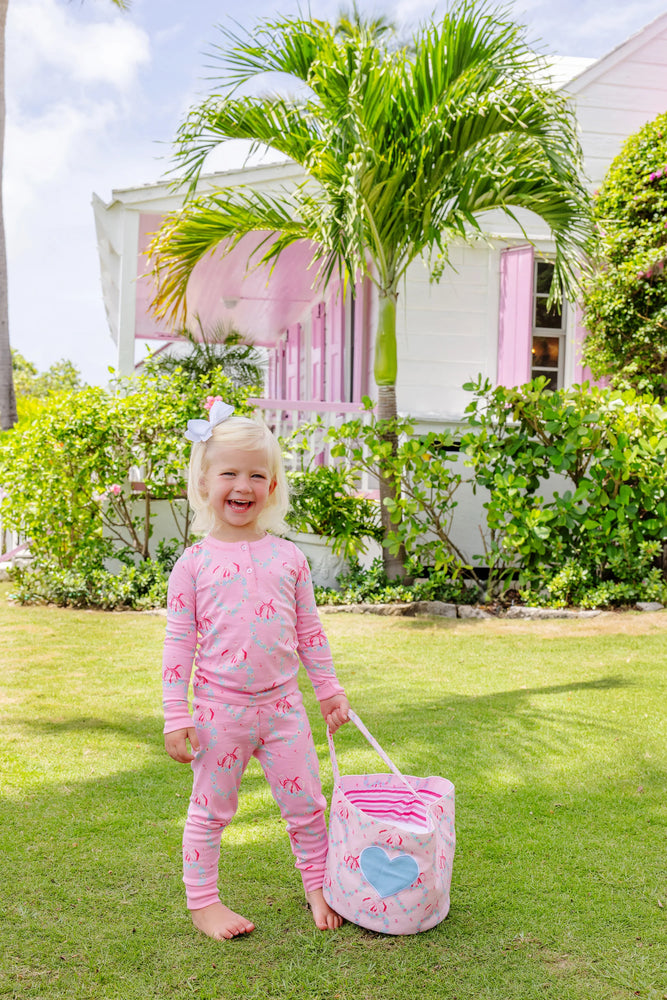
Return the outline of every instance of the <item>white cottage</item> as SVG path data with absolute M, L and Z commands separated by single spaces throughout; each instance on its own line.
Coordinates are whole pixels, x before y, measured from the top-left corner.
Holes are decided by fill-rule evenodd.
M 427 422 L 459 420 L 467 400 L 461 384 L 479 374 L 503 384 L 519 384 L 537 373 L 546 374 L 557 387 L 586 378 L 579 350 L 584 334 L 576 305 L 566 304 L 562 316 L 546 313 L 552 245 L 546 226 L 533 215 L 522 218 L 529 240 L 503 216 L 490 214 L 484 222 L 492 241 L 452 248 L 452 264 L 438 284 L 431 284 L 425 264 L 413 264 L 400 295 L 398 323 L 399 376 L 397 392 L 399 410 Z M 271 278 L 263 269 L 246 274 L 249 246 L 246 239 L 231 258 L 200 263 L 189 286 L 189 316 L 206 327 L 218 322 L 238 330 L 252 341 L 267 348 L 269 359 L 267 395 L 276 409 L 345 411 L 373 390 L 372 351 L 374 302 L 370 284 L 362 283 L 345 303 L 335 288 L 315 289 L 305 265 L 309 250 L 295 247 L 282 257 Z M 573 99 L 579 121 L 587 175 L 595 190 L 626 137 L 667 108 L 667 12 L 597 62 L 567 58 L 554 61 L 553 82 Z M 177 206 L 178 199 L 165 183 L 115 191 L 109 204 L 94 196 L 103 293 L 111 334 L 118 347 L 118 371 L 128 373 L 136 366 L 138 341 L 172 342 L 174 330 L 155 320 L 148 308 L 154 292 L 143 252 L 165 212 Z M 246 184 L 268 191 L 297 181 L 300 168 L 285 162 L 210 175 L 202 181 L 202 188 Z
M 565 303 L 562 313 L 547 313 L 546 300 L 551 277 L 553 244 L 543 221 L 525 212 L 521 220 L 527 236 L 500 213 L 490 213 L 484 221 L 491 240 L 452 247 L 451 266 L 438 284 L 431 283 L 424 263 L 411 266 L 398 300 L 398 411 L 414 415 L 425 426 L 459 421 L 470 398 L 461 385 L 480 374 L 499 384 L 519 385 L 538 373 L 548 376 L 554 387 L 566 386 L 590 377 L 580 361 L 584 333 L 577 304 Z M 199 263 L 188 288 L 189 323 L 225 323 L 268 351 L 267 399 L 262 402 L 283 431 L 285 418 L 306 419 L 319 412 L 335 419 L 358 407 L 363 394 L 373 395 L 372 358 L 375 303 L 371 283 L 361 282 L 345 302 L 336 287 L 314 290 L 306 264 L 310 257 L 308 247 L 295 247 L 282 256 L 271 277 L 266 270 L 245 272 L 251 245 L 247 237 L 230 257 Z M 576 108 L 590 189 L 597 189 L 626 138 L 667 108 L 667 12 L 600 60 L 554 59 L 551 83 L 570 96 Z M 164 214 L 179 203 L 167 185 L 157 184 L 114 192 L 109 205 L 94 197 L 104 299 L 112 336 L 118 346 L 118 369 L 123 374 L 133 371 L 140 341 L 173 342 L 174 330 L 155 320 L 149 309 L 153 288 L 143 252 Z M 202 180 L 202 189 L 245 184 L 267 191 L 293 183 L 301 176 L 298 166 L 283 162 L 210 175 Z M 459 540 L 468 551 L 478 545 L 478 513 L 468 509 Z

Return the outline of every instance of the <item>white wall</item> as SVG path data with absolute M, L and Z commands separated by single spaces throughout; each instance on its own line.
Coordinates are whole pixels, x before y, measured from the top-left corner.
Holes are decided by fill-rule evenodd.
M 663 15 L 565 86 L 563 92 L 572 96 L 575 103 L 587 173 L 594 189 L 600 185 L 612 161 L 619 152 L 626 139 L 659 114 L 667 111 L 667 15 Z
M 399 411 L 410 413 L 418 418 L 435 417 L 446 420 L 457 420 L 462 414 L 469 397 L 462 389 L 462 384 L 480 374 L 494 376 L 496 368 L 498 317 L 498 251 L 484 246 L 473 247 L 453 246 L 451 253 L 451 265 L 438 284 L 430 282 L 426 264 L 417 261 L 409 268 L 406 284 L 399 294 L 397 321 L 398 365 L 397 397 Z

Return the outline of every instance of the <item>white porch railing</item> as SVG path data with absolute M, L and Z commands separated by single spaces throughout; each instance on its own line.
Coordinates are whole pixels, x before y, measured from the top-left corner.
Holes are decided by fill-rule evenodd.
M 313 422 L 319 417 L 323 420 L 320 428 L 312 435 L 309 444 L 309 450 L 313 462 L 321 464 L 329 463 L 336 460 L 332 459 L 324 437 L 329 427 L 339 425 L 351 417 L 361 417 L 364 422 L 370 422 L 372 412 L 365 409 L 362 403 L 328 402 L 313 400 L 290 400 L 250 398 L 249 402 L 263 411 L 265 421 L 277 437 L 287 438 L 305 424 Z M 377 496 L 377 481 L 364 473 L 360 487 L 360 491 L 369 496 Z

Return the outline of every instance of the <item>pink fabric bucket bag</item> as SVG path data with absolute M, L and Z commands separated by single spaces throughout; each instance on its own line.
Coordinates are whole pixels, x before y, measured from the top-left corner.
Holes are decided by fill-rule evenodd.
M 422 778 L 403 775 L 353 711 L 349 717 L 393 773 L 340 776 L 332 734 L 328 735 L 334 782 L 329 821 L 329 845 L 323 891 L 328 904 L 347 920 L 372 931 L 397 935 L 413 934 L 433 927 L 445 918 L 448 912 L 455 841 L 453 783 L 441 777 Z

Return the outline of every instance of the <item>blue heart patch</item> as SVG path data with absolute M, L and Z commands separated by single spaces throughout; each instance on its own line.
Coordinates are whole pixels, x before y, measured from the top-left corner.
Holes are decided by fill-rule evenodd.
M 393 857 L 388 856 L 382 849 L 376 846 L 364 848 L 360 856 L 360 866 L 362 873 L 365 878 L 382 898 L 394 895 L 411 885 L 419 875 L 419 867 L 417 862 L 412 856 L 405 854 L 400 854 Z

